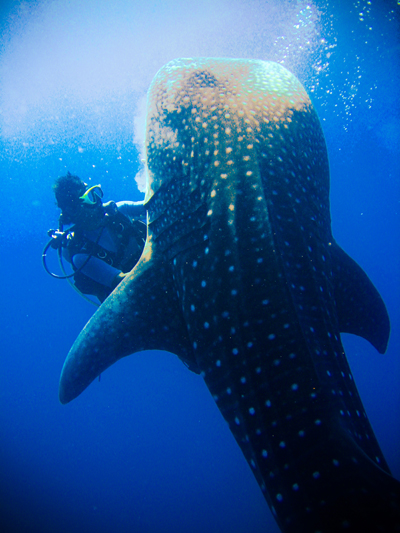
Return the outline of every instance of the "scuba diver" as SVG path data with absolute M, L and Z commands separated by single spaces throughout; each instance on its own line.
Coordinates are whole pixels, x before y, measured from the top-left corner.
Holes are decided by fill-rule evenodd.
M 125 201 L 116 203 L 112 201 L 102 203 L 103 192 L 100 185 L 90 187 L 78 177 L 69 173 L 59 178 L 54 183 L 53 187 L 58 207 L 62 210 L 59 221 L 59 230 L 49 230 L 50 241 L 46 246 L 42 255 L 44 267 L 49 274 L 60 279 L 74 278 L 74 288 L 80 293 L 94 295 L 102 303 L 137 263 L 142 253 L 146 239 L 147 227 L 145 221 L 146 212 L 142 202 Z M 58 250 L 60 263 L 64 276 L 59 276 L 49 271 L 46 262 L 46 252 L 51 247 Z M 63 265 L 63 258 L 70 263 L 74 272 L 68 276 Z M 72 225 L 65 232 L 64 225 Z

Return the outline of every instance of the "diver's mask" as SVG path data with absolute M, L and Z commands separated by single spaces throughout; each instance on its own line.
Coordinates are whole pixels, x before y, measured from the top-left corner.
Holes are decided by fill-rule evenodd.
M 101 204 L 101 200 L 103 197 L 103 192 L 101 188 L 101 185 L 95 185 L 86 190 L 84 194 L 78 198 L 80 200 L 82 205 L 91 206 L 96 206 Z

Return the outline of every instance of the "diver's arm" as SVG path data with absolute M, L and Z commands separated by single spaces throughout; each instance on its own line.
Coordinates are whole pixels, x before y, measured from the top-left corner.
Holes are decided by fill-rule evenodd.
M 119 211 L 125 215 L 136 220 L 139 219 L 145 220 L 146 212 L 144 205 L 144 201 L 132 202 L 134 201 L 122 201 L 116 203 Z

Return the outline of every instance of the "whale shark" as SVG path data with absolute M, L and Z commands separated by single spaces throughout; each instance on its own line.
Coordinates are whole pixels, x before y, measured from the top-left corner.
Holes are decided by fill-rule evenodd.
M 121 358 L 140 351 L 158 349 L 174 353 L 193 371 L 201 375 L 242 451 L 282 532 L 395 531 L 400 529 L 400 483 L 392 477 L 360 399 L 339 335 L 348 332 L 367 339 L 381 353 L 385 353 L 390 331 L 388 314 L 380 295 L 361 267 L 341 249 L 332 236 L 329 200 L 329 165 L 326 145 L 320 122 L 310 99 L 299 80 L 279 64 L 257 60 L 202 58 L 169 61 L 155 76 L 148 91 L 145 142 L 147 241 L 138 264 L 99 308 L 81 332 L 66 358 L 60 378 L 59 397 L 63 405 L 80 395 L 96 377 Z

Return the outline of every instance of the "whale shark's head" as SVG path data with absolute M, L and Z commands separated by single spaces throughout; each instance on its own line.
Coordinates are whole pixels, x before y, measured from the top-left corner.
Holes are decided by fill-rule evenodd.
M 303 87 L 293 75 L 278 64 L 256 60 L 205 59 L 181 59 L 170 62 L 160 70 L 154 79 L 149 90 L 146 128 L 147 180 L 146 200 L 150 199 L 159 188 L 172 180 L 179 184 L 188 176 L 191 190 L 195 188 L 209 168 L 213 173 L 218 165 L 222 176 L 232 171 L 233 157 L 231 143 L 257 141 L 262 127 L 268 124 L 272 134 L 282 135 L 284 123 L 288 126 L 294 113 L 310 106 L 310 101 Z
M 197 59 L 178 59 L 167 64 L 156 75 L 149 90 L 145 141 L 147 177 L 146 201 L 149 217 L 149 240 L 147 250 L 154 244 L 153 238 L 163 232 L 165 247 L 179 233 L 173 224 L 179 214 L 173 215 L 168 206 L 186 205 L 186 209 L 193 211 L 196 205 L 187 206 L 197 190 L 198 196 L 197 202 L 207 201 L 207 212 L 217 224 L 218 216 L 225 217 L 227 212 L 234 219 L 235 198 L 252 183 L 254 190 L 269 190 L 262 201 L 277 204 L 284 196 L 272 197 L 278 191 L 283 191 L 290 204 L 297 202 L 305 206 L 298 216 L 318 220 L 320 230 L 326 230 L 324 239 L 328 239 L 330 234 L 329 195 L 329 168 L 324 138 L 320 124 L 307 93 L 295 76 L 277 63 L 254 60 L 201 58 Z M 166 228 L 171 225 L 171 235 L 167 237 Z

